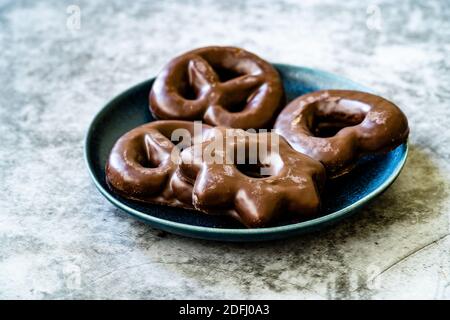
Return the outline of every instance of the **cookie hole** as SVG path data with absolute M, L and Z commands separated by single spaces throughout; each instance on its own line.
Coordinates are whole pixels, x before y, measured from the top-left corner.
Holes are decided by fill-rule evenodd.
M 167 148 L 170 140 L 170 132 L 174 130 L 169 128 L 166 130 L 158 130 L 158 132 L 154 134 L 148 134 L 144 135 L 142 140 L 139 145 L 134 156 L 136 162 L 141 166 L 148 169 L 153 168 L 158 168 L 167 156 L 167 151 L 164 151 L 164 148 Z M 169 140 L 169 141 L 164 141 L 165 139 Z
M 243 99 L 243 100 L 236 102 L 231 103 L 223 104 L 222 105 L 226 110 L 232 113 L 241 112 L 245 109 L 248 103 L 246 99 Z
M 258 145 L 258 150 L 255 148 L 245 148 L 246 156 L 244 161 L 238 157 L 239 150 L 235 148 L 235 159 L 234 163 L 238 171 L 247 176 L 253 178 L 267 178 L 276 175 L 279 169 L 282 164 L 281 158 L 276 154 L 271 153 L 270 151 L 266 152 L 262 152 L 263 157 L 261 157 L 260 149 L 263 145 Z M 252 158 L 249 153 L 249 152 L 257 152 Z
M 144 156 L 140 155 L 139 155 L 137 159 L 138 164 L 145 168 L 156 168 L 158 167 L 160 163 L 154 160 L 155 159 L 150 159 Z
M 266 165 L 258 164 L 238 164 L 236 165 L 235 165 L 238 171 L 247 176 L 253 178 L 267 178 L 273 175 L 270 172 L 270 166 Z
M 355 101 L 341 99 L 339 100 L 328 100 L 317 102 L 315 111 L 309 123 L 309 128 L 312 134 L 316 137 L 326 138 L 335 136 L 339 131 L 347 127 L 355 126 L 361 123 L 364 119 L 368 111 L 369 107 L 368 105 Z
M 199 93 L 190 83 L 187 78 L 182 80 L 181 83 L 178 89 L 178 94 L 179 92 L 180 96 L 187 100 L 194 100 L 198 99 L 199 95 Z
M 147 169 L 156 168 L 160 165 L 161 161 L 156 157 L 156 153 L 153 149 L 151 145 L 144 141 L 144 142 L 139 149 L 136 154 L 136 158 L 135 158 L 137 163 L 144 168 L 149 168 Z
M 334 116 L 329 116 L 323 117 L 315 117 L 313 124 L 310 128 L 311 131 L 315 137 L 319 137 L 324 138 L 331 137 L 335 136 L 338 132 L 344 128 L 360 124 L 363 120 L 365 116 L 357 117 L 352 117 L 348 118 L 347 116 L 340 117 Z
M 245 74 L 243 73 L 237 72 L 237 71 L 225 68 L 218 66 L 213 66 L 214 70 L 218 76 L 220 81 L 221 82 L 225 82 L 235 78 L 237 78 Z
M 257 99 L 261 91 L 261 87 L 256 86 L 253 88 L 248 88 L 248 89 L 238 93 L 233 96 L 223 96 L 220 102 L 225 109 L 231 113 L 241 112 L 246 109 L 249 104 L 252 100 Z

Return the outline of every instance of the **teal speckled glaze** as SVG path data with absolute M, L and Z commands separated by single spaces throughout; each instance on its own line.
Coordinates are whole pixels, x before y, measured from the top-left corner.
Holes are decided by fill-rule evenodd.
M 181 235 L 198 238 L 223 241 L 257 241 L 277 239 L 295 235 L 320 229 L 354 213 L 379 195 L 391 185 L 399 174 L 406 160 L 408 150 L 407 143 L 386 154 L 368 157 L 360 161 L 355 169 L 344 177 L 329 182 L 322 198 L 322 214 L 315 219 L 294 223 L 290 221 L 282 220 L 272 227 L 253 229 L 247 229 L 229 217 L 209 215 L 195 211 L 156 205 L 148 205 L 125 199 L 111 192 L 106 185 L 104 168 L 111 148 L 117 139 L 132 128 L 153 120 L 148 108 L 148 94 L 153 82 L 153 78 L 129 89 L 112 100 L 96 115 L 89 128 L 85 143 L 85 159 L 91 176 L 98 190 L 113 204 L 135 217 L 144 221 L 155 228 Z M 342 77 L 323 71 L 303 67 L 275 64 L 282 77 L 288 101 L 307 92 L 326 89 L 350 89 L 370 92 L 374 91 Z

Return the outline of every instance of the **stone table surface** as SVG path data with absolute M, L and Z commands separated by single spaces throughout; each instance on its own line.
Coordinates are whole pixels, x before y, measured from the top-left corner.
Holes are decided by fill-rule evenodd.
M 447 1 L 281 1 L 196 1 L 0 1 L 0 298 L 74 299 L 91 298 L 150 298 L 163 299 L 186 298 L 269 298 L 275 299 L 378 298 L 450 298 L 450 239 L 449 234 L 450 192 L 450 8 Z M 115 208 L 100 195 L 89 178 L 83 159 L 83 138 L 91 120 L 107 101 L 123 90 L 156 74 L 169 58 L 190 49 L 211 44 L 228 44 L 244 47 L 271 61 L 314 67 L 340 74 L 371 87 L 400 105 L 407 115 L 411 124 L 410 154 L 404 171 L 388 191 L 358 214 L 331 228 L 312 234 L 275 242 L 236 244 L 201 241 L 158 232 Z

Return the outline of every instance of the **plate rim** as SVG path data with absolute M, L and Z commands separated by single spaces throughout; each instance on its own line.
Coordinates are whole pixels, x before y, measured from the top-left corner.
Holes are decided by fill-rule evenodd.
M 85 163 L 88 169 L 89 175 L 96 187 L 105 198 L 114 205 L 124 211 L 146 222 L 160 226 L 191 233 L 205 233 L 223 236 L 230 235 L 236 236 L 237 235 L 245 236 L 254 235 L 267 235 L 293 232 L 320 226 L 332 221 L 336 221 L 359 208 L 363 205 L 369 202 L 388 188 L 396 179 L 405 165 L 409 150 L 408 140 L 397 148 L 403 147 L 405 149 L 392 174 L 378 187 L 367 195 L 348 206 L 332 213 L 312 219 L 300 222 L 273 227 L 253 228 L 220 228 L 200 226 L 167 220 L 143 213 L 123 203 L 111 195 L 109 190 L 105 189 L 97 179 L 93 166 L 92 156 L 89 150 L 88 145 L 92 138 L 93 129 L 100 118 L 107 112 L 108 106 L 117 100 L 133 91 L 138 87 L 156 79 L 153 77 L 144 81 L 138 83 L 127 89 L 111 99 L 99 110 L 89 124 L 84 140 L 83 153 Z M 372 90 L 341 76 L 319 69 L 294 65 L 273 63 L 276 68 L 297 69 L 302 69 L 317 73 L 326 77 L 338 77 L 370 92 L 374 92 Z

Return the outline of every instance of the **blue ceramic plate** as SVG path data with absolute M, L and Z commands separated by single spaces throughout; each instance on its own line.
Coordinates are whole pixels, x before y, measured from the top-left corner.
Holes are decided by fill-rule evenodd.
M 153 227 L 177 234 L 204 239 L 230 241 L 257 241 L 281 238 L 316 230 L 333 223 L 352 214 L 387 189 L 399 174 L 406 160 L 408 149 L 406 143 L 387 154 L 363 159 L 351 173 L 335 181 L 329 182 L 323 198 L 323 213 L 315 219 L 294 223 L 282 220 L 272 227 L 256 229 L 246 229 L 229 217 L 208 215 L 194 211 L 155 205 L 146 205 L 120 197 L 109 190 L 105 182 L 105 164 L 112 146 L 119 137 L 131 129 L 147 122 L 154 121 L 148 109 L 148 94 L 153 83 L 152 79 L 135 86 L 116 97 L 103 108 L 94 119 L 87 134 L 85 145 L 85 157 L 90 174 L 97 188 L 108 200 L 131 215 L 148 223 Z M 365 91 L 371 90 L 344 78 L 326 72 L 308 68 L 277 64 L 276 66 L 282 77 L 288 100 L 312 91 L 326 89 L 351 89 Z

